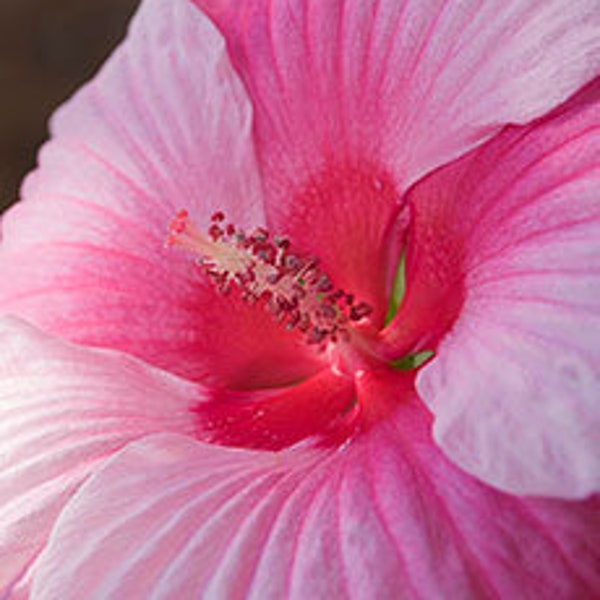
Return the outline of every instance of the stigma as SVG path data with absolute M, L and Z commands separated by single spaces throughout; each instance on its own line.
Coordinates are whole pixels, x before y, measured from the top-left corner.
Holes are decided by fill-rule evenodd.
M 357 302 L 353 295 L 335 287 L 328 276 L 320 269 L 316 258 L 295 253 L 288 239 L 280 236 L 272 236 L 266 228 L 259 227 L 248 233 L 228 222 L 223 212 L 214 212 L 206 232 L 201 231 L 192 222 L 186 210 L 180 210 L 170 224 L 166 245 L 182 248 L 195 255 L 196 262 L 203 272 L 212 282 L 221 294 L 227 295 L 236 287 L 244 300 L 250 304 L 263 304 L 285 328 L 302 332 L 307 343 L 326 347 L 330 344 L 348 340 L 355 325 L 368 318 L 373 310 L 366 302 Z

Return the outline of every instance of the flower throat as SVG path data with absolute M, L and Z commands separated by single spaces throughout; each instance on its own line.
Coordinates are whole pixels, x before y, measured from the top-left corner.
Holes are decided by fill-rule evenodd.
M 352 325 L 370 315 L 373 309 L 366 302 L 356 302 L 354 296 L 334 287 L 329 278 L 319 269 L 317 259 L 298 255 L 292 252 L 288 238 L 270 235 L 268 231 L 261 227 L 247 233 L 227 222 L 222 212 L 213 213 L 207 233 L 202 232 L 193 225 L 186 210 L 181 210 L 170 224 L 167 245 L 181 247 L 197 255 L 197 262 L 222 294 L 228 294 L 234 286 L 240 290 L 242 298 L 250 304 L 263 303 L 279 322 L 289 330 L 297 329 L 303 333 L 307 342 L 324 346 L 328 343 L 348 339 Z

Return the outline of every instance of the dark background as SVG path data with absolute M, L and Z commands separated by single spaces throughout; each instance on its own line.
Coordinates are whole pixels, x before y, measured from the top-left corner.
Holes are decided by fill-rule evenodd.
M 0 0 L 0 212 L 17 199 L 20 181 L 25 174 L 35 166 L 37 149 L 47 137 L 47 120 L 55 108 L 71 95 L 81 84 L 92 76 L 113 48 L 124 36 L 128 21 L 140 0 Z

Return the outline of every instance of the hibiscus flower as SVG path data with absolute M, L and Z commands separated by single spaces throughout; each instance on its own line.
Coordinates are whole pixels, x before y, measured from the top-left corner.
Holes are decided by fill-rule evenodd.
M 0 596 L 4 598 L 593 598 L 600 592 L 597 488 L 600 260 L 599 155 L 598 15 L 593 2 L 380 2 L 187 1 L 144 0 L 125 41 L 95 79 L 56 113 L 36 171 L 24 182 L 23 200 L 4 217 L 0 254 L 0 484 Z

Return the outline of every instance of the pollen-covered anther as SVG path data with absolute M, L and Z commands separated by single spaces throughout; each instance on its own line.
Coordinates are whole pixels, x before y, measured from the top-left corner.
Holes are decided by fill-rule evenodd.
M 291 245 L 288 239 L 280 236 L 271 236 L 265 228 L 259 227 L 247 233 L 226 222 L 224 214 L 220 211 L 214 213 L 206 234 L 201 232 L 191 223 L 187 211 L 181 209 L 171 223 L 166 245 L 181 247 L 196 254 L 198 265 L 224 295 L 234 286 L 239 288 L 242 298 L 251 304 L 262 302 L 278 321 L 288 329 L 297 329 L 305 334 L 307 343 L 325 346 L 327 342 L 335 342 L 348 338 L 348 326 L 368 316 L 372 311 L 371 307 L 363 302 L 355 304 L 353 295 L 335 288 L 328 276 L 319 269 L 316 258 L 300 256 L 290 251 Z

